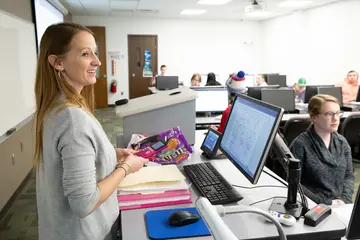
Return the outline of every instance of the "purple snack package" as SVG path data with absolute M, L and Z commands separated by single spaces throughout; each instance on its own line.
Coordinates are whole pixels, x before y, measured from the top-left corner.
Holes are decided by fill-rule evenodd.
M 176 127 L 160 133 L 151 137 L 149 137 L 149 141 L 144 140 L 134 147 L 135 150 L 141 150 L 147 148 L 152 144 L 160 140 L 166 143 L 167 147 L 161 151 L 149 158 L 150 161 L 161 164 L 165 165 L 166 164 L 178 164 L 188 159 L 190 155 L 193 151 L 191 147 L 186 140 L 179 127 Z

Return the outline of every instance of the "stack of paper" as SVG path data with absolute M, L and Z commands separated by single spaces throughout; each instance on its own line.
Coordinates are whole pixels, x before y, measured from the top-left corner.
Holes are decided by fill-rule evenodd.
M 153 207 L 177 204 L 191 203 L 190 193 L 184 177 L 175 165 L 166 165 L 162 166 L 146 167 L 133 174 L 128 175 L 121 183 L 118 187 L 118 201 L 120 210 L 128 210 L 132 209 Z

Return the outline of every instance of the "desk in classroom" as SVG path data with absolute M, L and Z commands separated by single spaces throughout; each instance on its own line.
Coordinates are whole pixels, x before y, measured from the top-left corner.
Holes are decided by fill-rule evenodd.
M 222 118 L 218 116 L 216 117 L 197 117 L 196 120 L 196 125 L 213 125 L 220 124 L 221 119 Z M 306 114 L 296 114 L 293 113 L 289 114 L 284 114 L 282 118 L 282 122 L 286 122 L 287 121 L 291 118 L 296 117 L 307 117 L 310 115 Z M 360 112 L 344 112 L 344 115 L 341 117 L 344 119 L 351 115 L 352 114 L 360 113 Z
M 239 239 L 270 239 L 278 238 L 278 233 L 274 225 L 266 223 L 259 215 L 251 214 L 231 214 L 223 217 L 224 221 Z M 302 239 L 311 240 L 340 239 L 345 235 L 346 227 L 333 213 L 316 227 L 307 226 L 303 224 L 303 219 L 298 220 L 297 224 L 291 227 L 283 227 L 288 239 Z M 195 187 L 191 186 L 190 188 L 193 204 L 176 205 L 163 207 L 132 210 L 121 212 L 122 231 L 123 239 L 126 240 L 149 239 L 146 230 L 144 216 L 146 212 L 152 210 L 194 207 L 195 202 L 199 195 Z M 237 188 L 244 198 L 239 203 L 244 205 L 248 205 L 254 202 L 277 196 L 287 196 L 287 189 L 283 188 L 269 188 L 247 189 Z M 211 162 L 220 173 L 232 184 L 251 187 L 252 185 L 228 159 L 224 158 L 219 160 L 212 160 Z M 191 164 L 207 161 L 201 155 L 200 147 L 204 137 L 204 131 L 196 131 L 196 136 L 193 155 L 179 167 L 182 171 L 182 165 Z M 272 185 L 281 186 L 283 185 L 267 174 L 262 173 L 257 185 Z M 253 205 L 266 211 L 271 204 L 271 200 Z M 203 240 L 214 239 L 210 235 L 209 237 L 185 238 L 188 239 L 205 239 Z M 308 199 L 309 208 L 315 207 L 315 203 Z M 276 175 L 269 170 L 265 168 L 268 173 Z

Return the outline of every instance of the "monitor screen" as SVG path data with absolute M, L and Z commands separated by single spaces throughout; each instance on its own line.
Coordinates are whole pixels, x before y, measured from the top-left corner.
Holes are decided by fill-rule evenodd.
M 268 82 L 267 80 L 268 85 L 279 85 L 281 87 L 287 87 L 286 76 L 287 75 L 269 75 L 268 78 Z
M 318 94 L 318 88 L 321 87 L 334 87 L 334 85 L 307 85 L 305 89 L 304 103 L 308 103 L 311 98 L 312 97 Z
M 216 144 L 220 136 L 221 135 L 214 133 L 216 132 L 210 131 L 209 131 L 204 141 L 203 145 L 211 151 L 213 151 Z
M 260 86 L 248 87 L 247 95 L 251 97 L 256 99 L 261 100 L 261 90 L 265 88 L 275 89 L 279 88 L 279 85 L 270 85 L 266 86 Z
M 295 93 L 293 89 L 262 89 L 261 96 L 263 101 L 268 103 L 282 108 L 286 111 L 291 111 L 295 110 Z
M 192 89 L 197 92 L 196 105 L 196 112 L 223 112 L 228 106 L 228 93 L 226 88 L 222 87 L 220 88 L 200 88 Z
M 178 76 L 157 76 L 156 79 L 156 88 L 159 90 L 169 90 L 174 89 L 179 87 L 179 83 Z
M 318 89 L 318 93 L 321 94 L 325 94 L 333 96 L 338 99 L 340 107 L 341 106 L 343 106 L 342 95 L 342 88 L 340 87 L 319 87 Z
M 253 184 L 257 183 L 266 160 L 268 152 L 275 137 L 283 114 L 283 109 L 268 104 L 248 97 L 243 95 L 238 95 L 235 100 L 225 127 L 220 145 L 220 149 L 229 159 L 244 175 Z

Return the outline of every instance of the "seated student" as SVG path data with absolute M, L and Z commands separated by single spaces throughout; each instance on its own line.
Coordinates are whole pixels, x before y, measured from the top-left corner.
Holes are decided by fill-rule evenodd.
M 238 73 L 231 76 L 230 77 L 226 82 L 226 86 L 229 94 L 230 100 L 230 104 L 224 112 L 223 112 L 219 128 L 216 130 L 222 133 L 223 133 L 227 120 L 231 110 L 232 104 L 234 100 L 236 93 L 241 94 L 246 93 L 247 89 L 245 85 L 245 74 L 243 71 L 239 71 Z
M 358 77 L 358 73 L 355 71 L 352 70 L 348 72 L 347 77 L 348 78 L 345 78 L 343 82 L 337 85 L 338 86 L 342 87 L 343 104 L 344 103 L 348 103 L 352 101 L 355 101 L 358 93 L 359 86 Z
M 216 81 L 216 77 L 214 73 L 212 72 L 208 74 L 207 78 L 207 82 L 205 86 L 221 86 L 221 84 L 220 83 Z
M 312 123 L 308 130 L 297 137 L 291 144 L 290 149 L 296 159 L 300 160 L 302 169 L 301 178 L 301 183 L 303 186 L 305 194 L 315 202 L 330 205 L 334 205 L 347 203 L 351 203 L 354 187 L 354 179 L 352 161 L 351 149 L 348 143 L 344 137 L 336 132 L 337 131 L 342 113 L 338 101 L 335 97 L 328 95 L 322 95 L 318 94 L 310 99 L 308 106 L 308 110 Z
M 192 75 L 191 82 L 191 86 L 200 86 L 201 82 L 201 77 L 200 73 L 196 73 Z
M 306 80 L 305 78 L 300 78 L 297 83 L 296 82 L 293 86 L 293 88 L 295 92 L 295 99 L 296 103 L 303 103 L 304 101 L 305 94 Z
M 150 85 L 155 85 L 156 83 L 156 77 L 159 76 L 167 76 L 167 66 L 165 65 L 161 65 L 160 70 L 160 74 L 157 75 L 153 77 L 152 78 Z
M 259 75 L 256 76 L 256 86 L 268 86 L 268 85 L 265 81 L 264 75 L 259 74 Z

